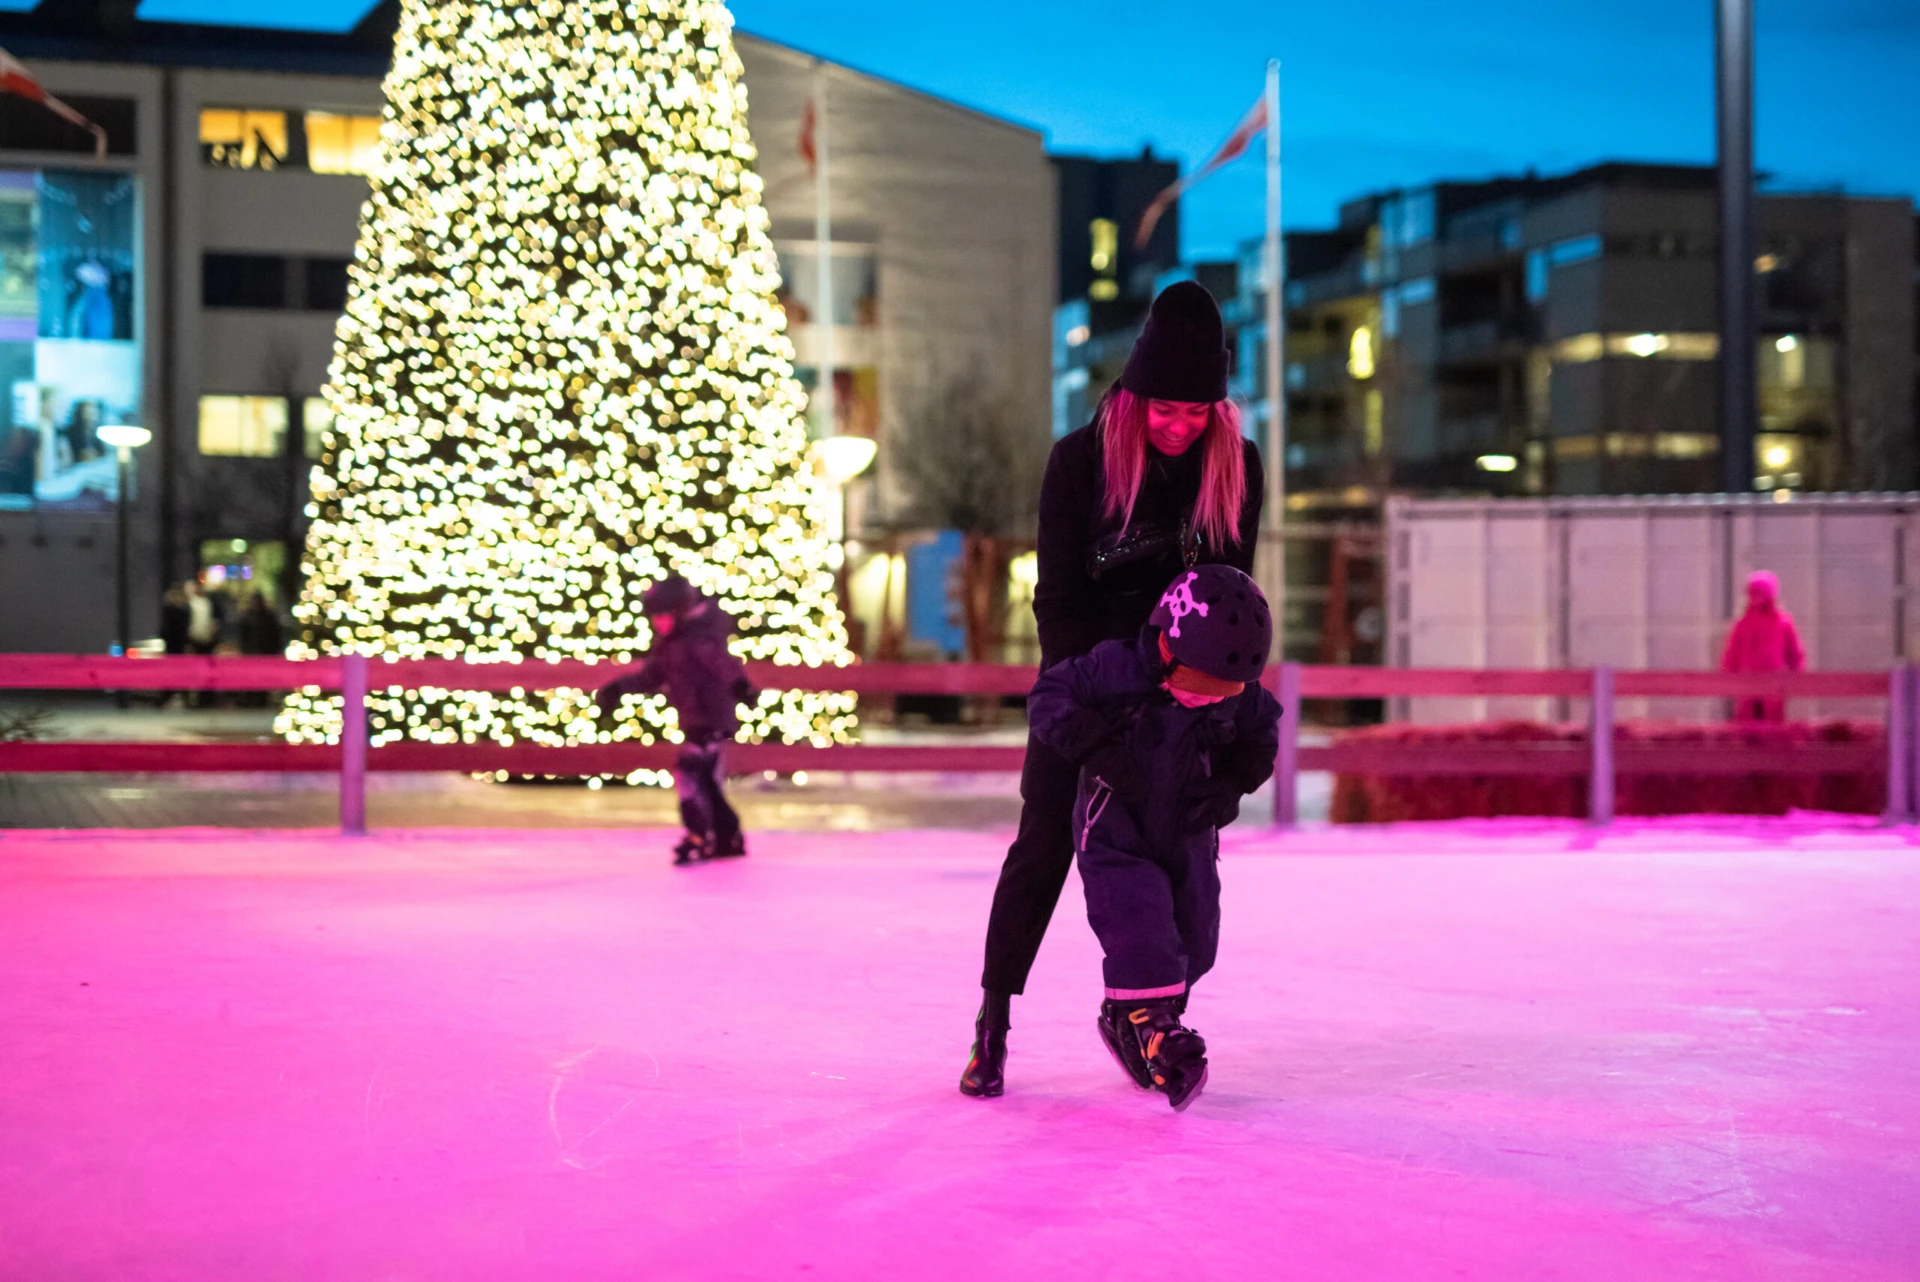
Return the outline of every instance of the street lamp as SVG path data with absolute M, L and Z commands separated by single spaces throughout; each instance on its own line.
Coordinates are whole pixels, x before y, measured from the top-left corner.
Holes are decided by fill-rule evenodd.
M 117 654 L 124 655 L 129 652 L 131 631 L 129 589 L 130 534 L 129 501 L 132 479 L 133 451 L 151 441 L 151 430 L 136 425 L 120 423 L 100 425 L 96 433 L 99 439 L 116 450 L 118 462 L 117 541 L 118 550 L 116 576 L 117 594 Z

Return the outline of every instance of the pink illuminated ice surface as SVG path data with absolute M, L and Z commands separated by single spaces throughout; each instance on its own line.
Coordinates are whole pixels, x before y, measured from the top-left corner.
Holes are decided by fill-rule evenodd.
M 1913 831 L 1808 817 L 1788 821 L 1627 823 L 1597 842 L 1571 824 L 1473 823 L 1229 838 L 1222 960 L 1191 1011 L 1214 1050 L 1211 1086 L 1184 1116 L 1124 1082 L 1094 1039 L 1098 958 L 1072 881 L 1027 996 L 1016 1002 L 1008 1096 L 982 1103 L 956 1093 L 975 997 L 981 927 L 1004 837 L 969 833 L 762 834 L 744 863 L 673 870 L 662 833 L 401 832 L 352 843 L 318 834 L 0 834 L 0 1279 L 541 1279 L 816 1278 L 1909 1279 L 1920 1277 L 1920 859 Z

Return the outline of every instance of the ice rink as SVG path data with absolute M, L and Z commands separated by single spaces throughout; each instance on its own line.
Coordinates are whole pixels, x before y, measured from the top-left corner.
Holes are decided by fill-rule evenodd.
M 297 832 L 0 833 L 0 1276 L 9 1279 L 544 1279 L 816 1278 L 1915 1279 L 1920 1255 L 1920 834 L 1802 817 L 1761 823 L 1624 822 L 1600 840 L 1574 825 L 1506 822 L 1228 837 L 1222 962 L 1190 1013 L 1213 1047 L 1212 1085 L 1184 1116 L 1127 1085 L 1096 1042 L 1097 953 L 1072 881 L 1026 998 L 1016 1001 L 1007 1097 L 975 1102 L 955 1092 L 975 1005 L 981 931 L 1004 836 L 988 832 L 761 833 L 748 861 L 674 870 L 662 831 L 407 831 L 357 841 Z

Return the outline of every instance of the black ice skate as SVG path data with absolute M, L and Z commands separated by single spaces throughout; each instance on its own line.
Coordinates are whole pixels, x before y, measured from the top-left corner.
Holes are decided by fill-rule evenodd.
M 1110 999 L 1103 1001 L 1096 1025 L 1104 1044 L 1115 1062 L 1138 1088 L 1144 1090 L 1153 1090 L 1152 1077 L 1137 1037 L 1133 1035 L 1128 1016 L 1133 1004 Z
M 716 841 L 707 857 L 716 859 L 745 857 L 748 852 L 743 833 L 737 832 L 726 838 Z
M 1205 1085 L 1208 1073 L 1205 1042 L 1199 1034 L 1181 1025 L 1176 1008 L 1179 999 L 1157 999 L 1148 1002 L 1109 1003 L 1124 1008 L 1124 1024 L 1115 1030 L 1122 1048 L 1114 1053 L 1131 1075 L 1130 1062 L 1136 1054 L 1146 1067 L 1150 1088 L 1165 1093 L 1173 1110 L 1183 1112 Z M 1107 1022 L 1103 1017 L 1102 1028 L 1104 1037 Z
M 687 831 L 674 849 L 674 865 L 683 866 L 712 857 L 714 843 L 711 837 Z

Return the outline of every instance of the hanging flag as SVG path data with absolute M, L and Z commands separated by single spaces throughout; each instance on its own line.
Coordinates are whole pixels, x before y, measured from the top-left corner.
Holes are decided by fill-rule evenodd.
M 1135 239 L 1136 249 L 1144 249 L 1167 208 L 1186 191 L 1220 168 L 1243 155 L 1254 139 L 1266 128 L 1267 120 L 1266 102 L 1263 96 L 1248 110 L 1227 140 L 1199 167 L 1158 194 L 1143 214 Z
M 0 93 L 12 94 L 42 104 L 61 118 L 90 131 L 95 139 L 97 158 L 104 159 L 107 152 L 107 137 L 104 129 L 46 91 L 21 64 L 7 51 L 0 49 Z
M 817 173 L 816 121 L 815 99 L 810 96 L 807 100 L 803 115 L 798 142 L 799 154 L 805 159 L 810 173 Z

